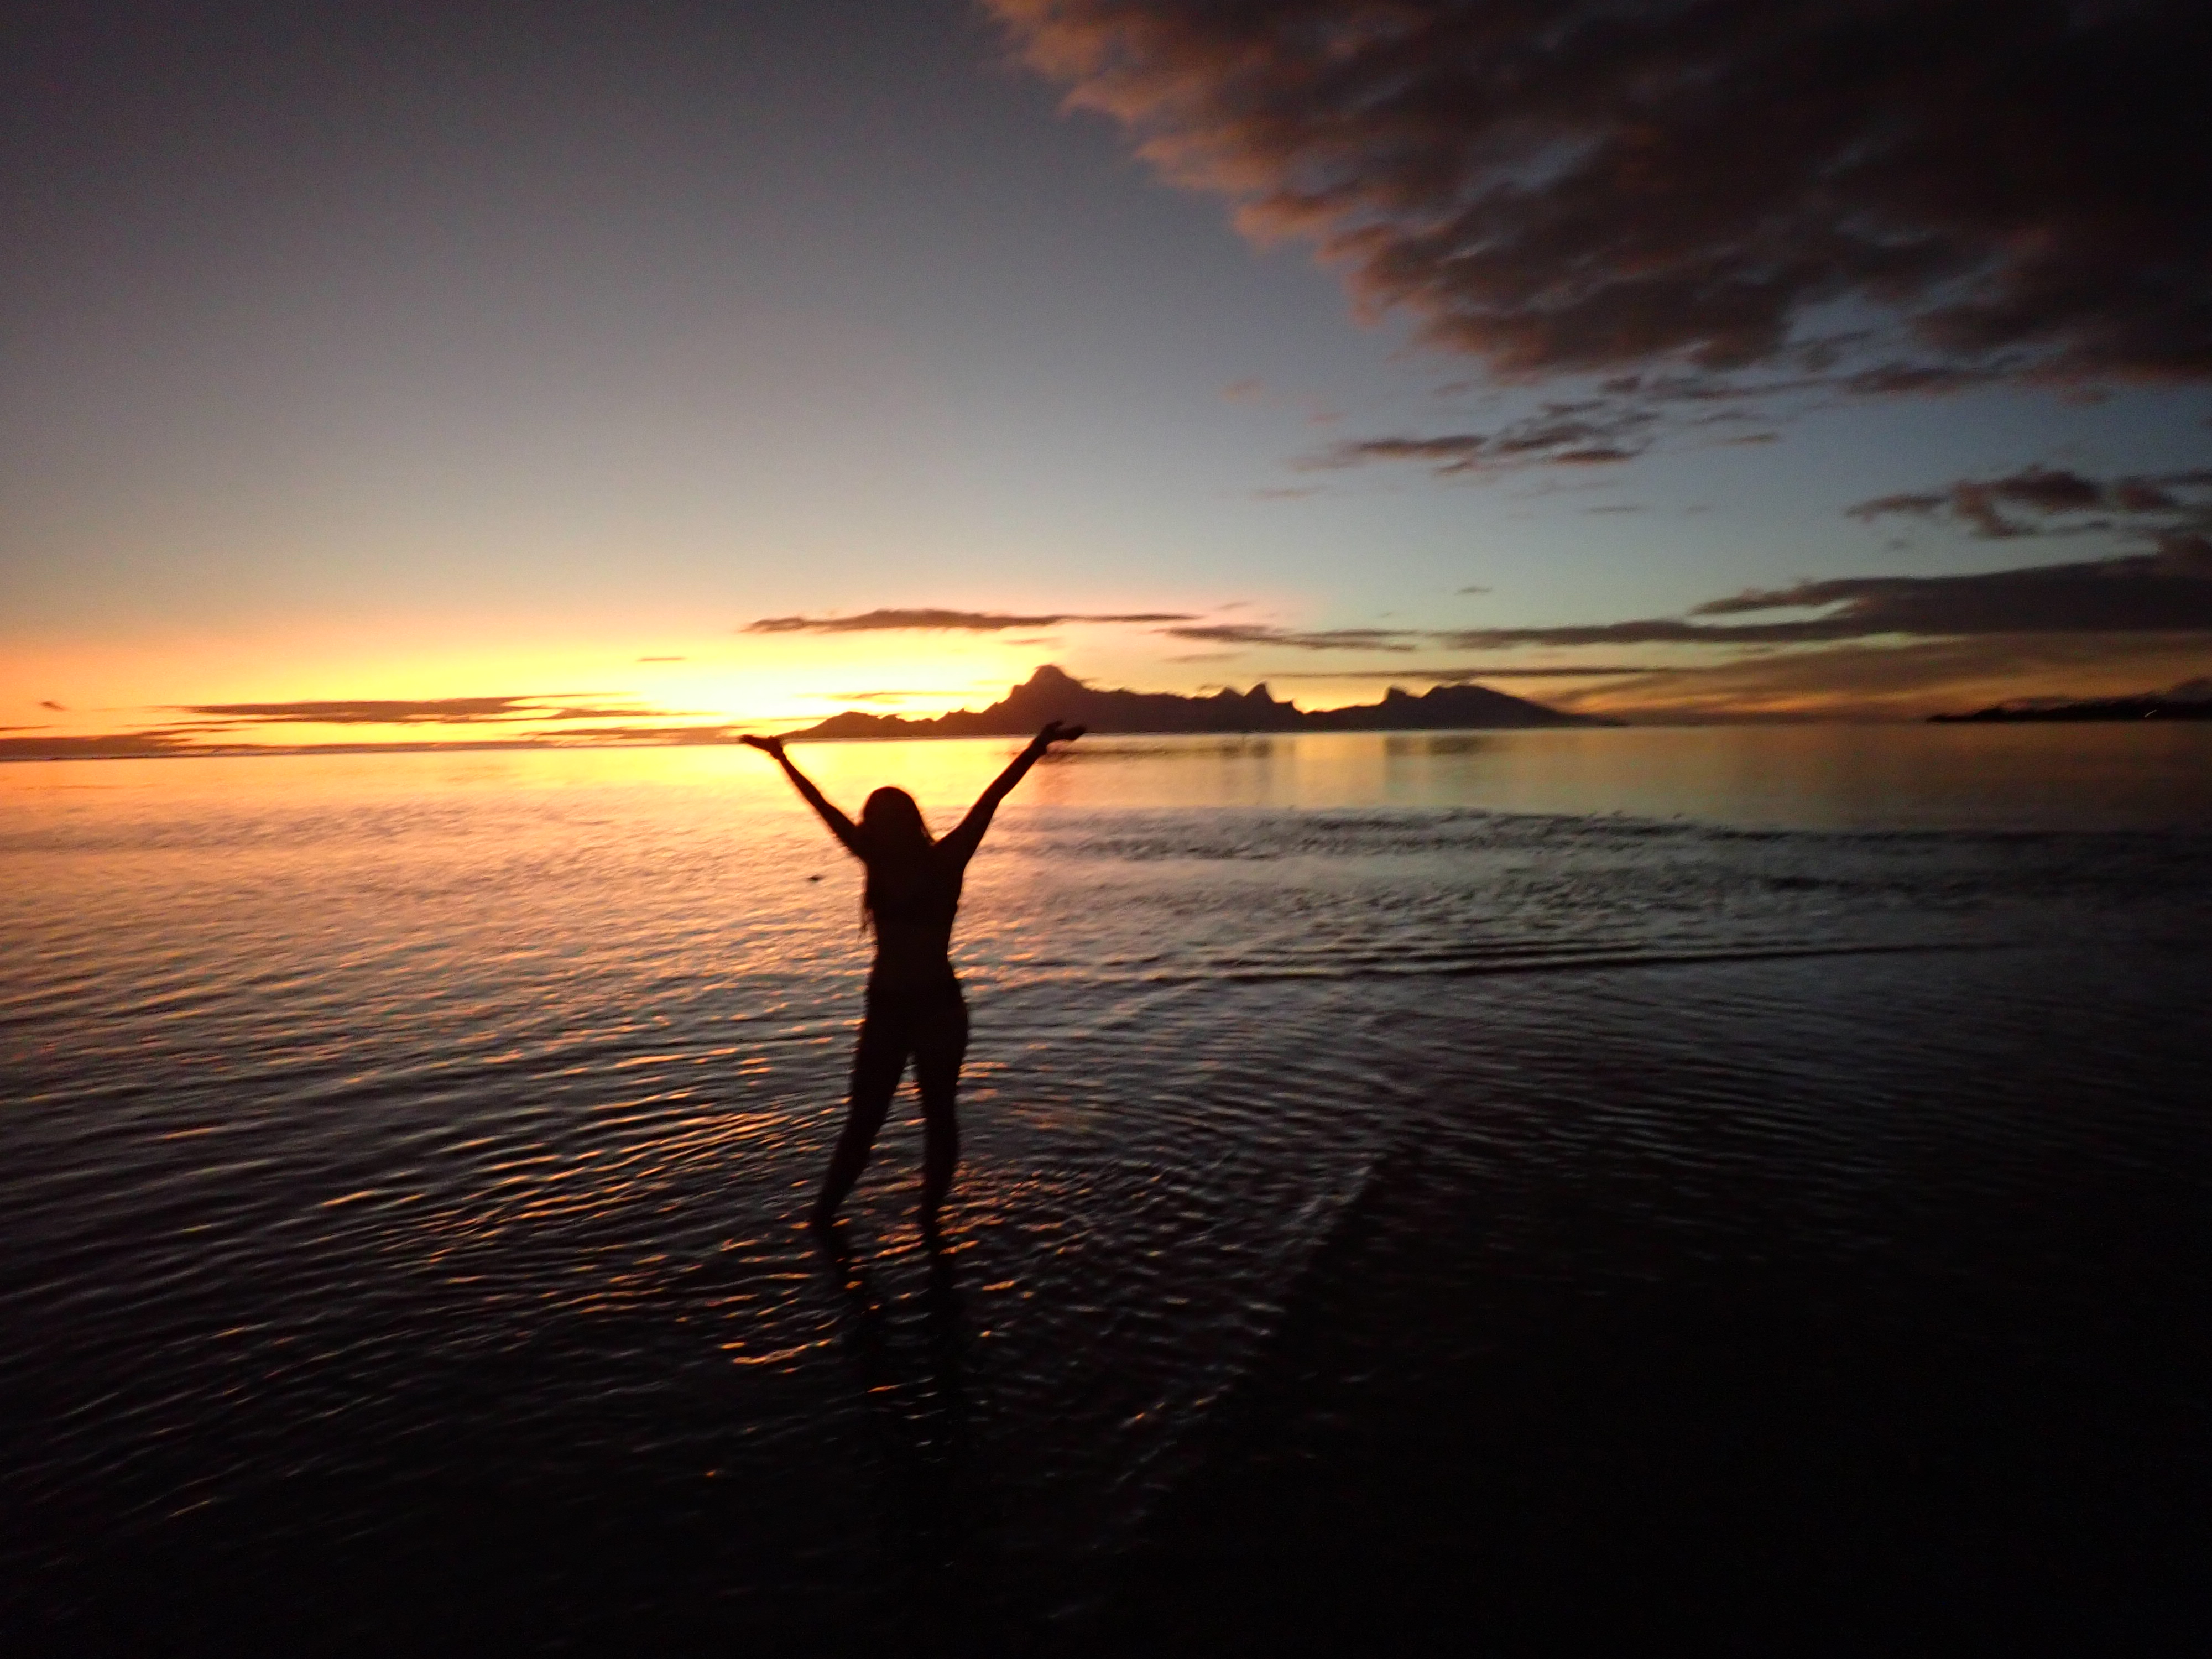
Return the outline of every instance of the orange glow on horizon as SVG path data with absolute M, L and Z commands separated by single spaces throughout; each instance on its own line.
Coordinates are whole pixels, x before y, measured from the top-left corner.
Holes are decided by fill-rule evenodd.
M 0 736 L 74 738 L 170 729 L 223 743 L 277 746 L 561 738 L 617 742 L 634 726 L 636 736 L 731 728 L 780 731 L 807 726 L 848 708 L 922 719 L 994 702 L 1041 665 L 1091 654 L 1092 629 L 1012 642 L 994 634 L 948 632 L 747 635 L 728 628 L 706 632 L 623 626 L 617 641 L 597 631 L 537 629 L 527 641 L 447 625 L 413 632 L 368 627 L 128 641 L 105 638 L 30 642 L 8 650 L 0 680 Z M 306 718 L 256 719 L 204 712 L 238 705 L 439 702 L 500 698 L 535 699 L 534 708 L 469 719 L 320 722 Z
M 1259 651 L 1179 662 L 1154 629 L 1079 625 L 1013 635 L 956 630 L 748 635 L 730 625 L 672 627 L 630 619 L 587 629 L 572 620 L 506 627 L 382 619 L 285 629 L 30 641 L 0 653 L 0 753 L 33 744 L 151 733 L 154 745 L 300 747 L 516 742 L 602 744 L 708 740 L 748 730 L 788 732 L 848 710 L 922 719 L 994 703 L 1042 665 L 1054 663 L 1101 686 L 1194 694 L 1268 681 L 1275 695 L 1310 710 L 1375 702 L 1395 683 L 1417 693 L 1437 681 L 1413 663 L 1328 674 L 1311 660 Z M 1702 650 L 1640 676 L 1476 677 L 1480 684 L 1572 711 L 1660 723 L 1747 720 L 1911 720 L 2056 688 L 2085 697 L 2152 691 L 2203 672 L 2196 639 L 2141 636 L 2117 650 L 2110 641 L 1966 640 L 1843 646 L 1720 659 Z M 478 699 L 463 719 L 423 707 L 414 719 L 313 719 L 311 708 L 242 714 L 234 706 L 377 702 L 434 704 Z

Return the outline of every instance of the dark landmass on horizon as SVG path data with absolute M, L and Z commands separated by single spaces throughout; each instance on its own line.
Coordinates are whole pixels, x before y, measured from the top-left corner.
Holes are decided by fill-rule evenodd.
M 1054 719 L 1105 734 L 1232 734 L 1312 732 L 1374 732 L 1623 726 L 1620 720 L 1568 713 L 1474 684 L 1438 685 L 1417 696 L 1395 686 L 1376 703 L 1311 712 L 1273 697 L 1264 682 L 1243 693 L 1226 689 L 1208 697 L 1097 689 L 1048 665 L 990 707 L 920 720 L 848 710 L 785 737 L 793 739 L 838 740 L 1027 736 Z M 678 746 L 736 744 L 756 726 L 666 726 L 640 725 L 580 727 L 512 736 L 295 744 L 240 741 L 231 727 L 218 734 L 199 726 L 75 736 L 0 735 L 0 762 L 426 751 Z
M 1964 714 L 1937 714 L 1929 717 L 1929 723 L 2063 723 L 2136 721 L 2145 720 L 2212 721 L 2212 678 L 2191 680 L 2165 692 L 2088 699 L 2041 699 L 2011 701 Z
M 1000 701 L 981 711 L 958 710 L 934 719 L 917 720 L 848 711 L 785 737 L 790 740 L 1027 736 L 1051 720 L 1079 724 L 1093 732 L 1113 734 L 1217 734 L 1310 732 L 1370 732 L 1553 726 L 1618 726 L 1626 722 L 1601 717 L 1573 714 L 1476 684 L 1439 685 L 1418 696 L 1394 685 L 1378 703 L 1310 712 L 1273 697 L 1263 682 L 1244 693 L 1227 689 L 1204 697 L 1093 688 L 1054 665 L 1045 665 Z

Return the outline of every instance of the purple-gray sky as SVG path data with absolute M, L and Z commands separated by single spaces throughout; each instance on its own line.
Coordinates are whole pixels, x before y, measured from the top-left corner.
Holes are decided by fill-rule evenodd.
M 859 696 L 922 713 L 988 694 L 1047 659 L 1109 682 L 1170 690 L 1292 674 L 1310 702 L 1369 696 L 1376 679 L 1589 666 L 1532 682 L 1564 702 L 1657 714 L 1908 713 L 1998 696 L 2152 689 L 2212 665 L 2212 204 L 2205 180 L 2212 26 L 2185 3 L 1346 3 L 1345 0 L 453 4 L 19 7 L 0 38 L 8 113 L 0 168 L 0 725 L 55 734 L 265 724 L 212 708 L 497 706 L 501 720 L 802 719 Z

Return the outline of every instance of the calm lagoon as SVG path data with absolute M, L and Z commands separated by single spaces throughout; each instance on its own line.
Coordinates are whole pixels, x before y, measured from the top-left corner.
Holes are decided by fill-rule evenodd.
M 760 756 L 726 748 L 257 757 L 0 766 L 0 1036 L 5 1627 L 66 1648 L 234 1646 L 244 1633 L 374 1646 L 472 1628 L 520 1650 L 690 1639 L 888 1650 L 1184 1649 L 1588 1626 L 1846 1647 L 2008 1623 L 2151 1644 L 2201 1632 L 2212 1453 L 2202 1287 L 2211 1267 L 2212 727 L 1796 727 L 1085 740 L 1025 783 L 975 864 L 956 948 L 975 1016 L 950 1249 L 932 1256 L 913 1227 L 916 1126 L 894 1122 L 853 1206 L 850 1257 L 826 1259 L 796 1227 L 836 1124 L 866 958 L 855 874 Z M 834 799 L 900 782 L 945 827 L 1012 744 L 813 744 L 801 757 Z

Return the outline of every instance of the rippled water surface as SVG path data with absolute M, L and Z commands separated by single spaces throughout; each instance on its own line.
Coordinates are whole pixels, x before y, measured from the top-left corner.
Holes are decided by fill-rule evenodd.
M 1237 1530 L 1227 1468 L 1259 1433 L 1280 1444 L 1340 1417 L 1363 1367 L 1431 1381 L 1388 1409 L 1443 1414 L 1498 1363 L 1480 1329 L 1426 1317 L 1443 1284 L 1539 1286 L 1538 1307 L 1609 1305 L 1752 1261 L 1782 1264 L 1784 1297 L 1884 1296 L 1948 1329 L 2061 1365 L 2091 1339 L 2134 1358 L 2094 1385 L 2165 1426 L 2170 1472 L 2197 1470 L 2202 1348 L 2189 1275 L 2211 1264 L 2203 1011 L 2212 907 L 2212 731 L 1959 727 L 1087 741 L 1024 785 L 973 866 L 957 947 L 976 1027 L 962 1095 L 965 1158 L 947 1252 L 925 1253 L 911 1223 L 919 1125 L 895 1120 L 850 1210 L 849 1257 L 828 1259 L 796 1227 L 835 1128 L 866 958 L 854 872 L 760 757 L 742 750 L 312 757 L 0 768 L 0 1193 L 8 1215 L 0 1340 L 9 1624 L 84 1643 L 313 1615 L 326 1635 L 396 1631 L 424 1608 L 463 1609 L 538 1646 L 647 1628 L 1044 1647 L 1109 1624 L 1121 1567 L 1175 1527 Z M 1012 744 L 817 745 L 801 757 L 837 799 L 899 781 L 948 823 Z

